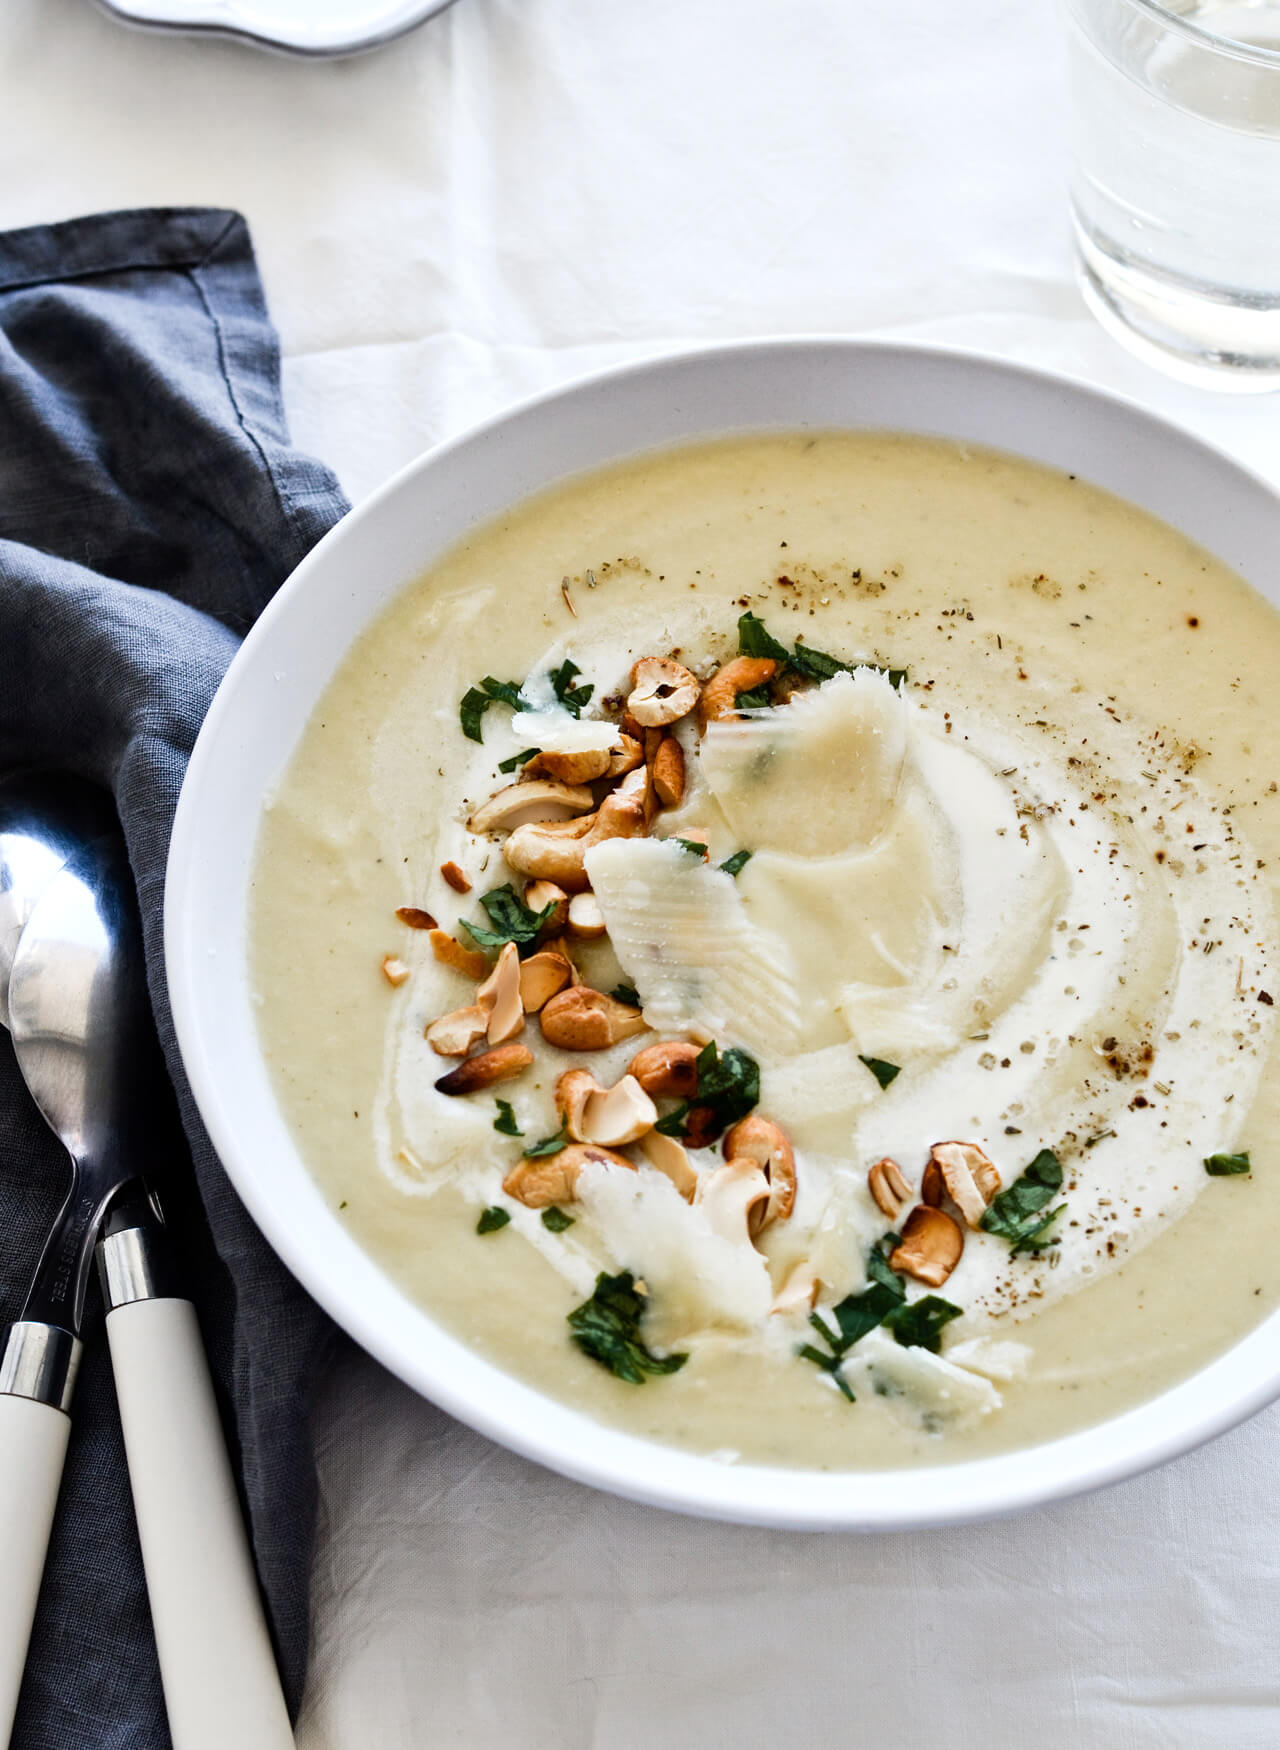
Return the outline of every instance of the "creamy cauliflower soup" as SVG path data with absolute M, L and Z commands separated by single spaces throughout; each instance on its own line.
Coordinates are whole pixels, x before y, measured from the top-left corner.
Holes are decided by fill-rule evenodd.
M 586 1412 L 632 1431 L 725 1458 L 855 1469 L 968 1458 L 1045 1439 L 1120 1412 L 1186 1376 L 1252 1327 L 1279 1298 L 1272 866 L 1280 847 L 1272 678 L 1280 667 L 1280 619 L 1243 581 L 1170 528 L 1083 482 L 992 452 L 900 435 L 835 433 L 725 441 L 659 454 L 566 483 L 468 537 L 374 622 L 331 682 L 264 816 L 254 882 L 251 954 L 263 1047 L 302 1154 L 349 1229 L 404 1290 L 481 1355 Z

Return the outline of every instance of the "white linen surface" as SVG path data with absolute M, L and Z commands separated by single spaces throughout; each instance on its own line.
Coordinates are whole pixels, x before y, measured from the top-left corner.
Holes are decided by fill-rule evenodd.
M 286 387 L 295 436 L 333 464 L 357 500 L 425 446 L 539 387 L 671 345 L 774 332 L 871 332 L 943 340 L 1049 365 L 1110 385 L 1180 419 L 1280 481 L 1280 419 L 1275 399 L 1215 397 L 1165 382 L 1095 328 L 1073 286 L 1063 194 L 1064 128 L 1059 24 L 1042 0 L 465 0 L 406 40 L 358 62 L 303 65 L 235 46 L 130 34 L 79 0 L 7 0 L 0 14 L 0 226 L 147 202 L 233 204 L 249 216 L 286 356 Z M 314 1584 L 314 1666 L 298 1742 L 306 1750 L 397 1750 L 447 1744 L 474 1750 L 753 1750 L 788 1742 L 1014 1750 L 1034 1744 L 1115 1750 L 1280 1744 L 1276 1587 L 1280 1577 L 1280 1409 L 1147 1479 L 1012 1521 L 913 1536 L 800 1536 L 701 1523 L 612 1500 L 493 1447 L 352 1354 L 329 1380 L 316 1421 L 323 1506 Z

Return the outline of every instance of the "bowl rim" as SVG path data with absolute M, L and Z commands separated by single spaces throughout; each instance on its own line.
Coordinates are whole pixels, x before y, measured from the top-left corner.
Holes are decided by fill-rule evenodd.
M 175 813 L 166 874 L 164 917 L 166 971 L 176 1039 L 194 1100 L 224 1169 L 269 1244 L 307 1291 L 361 1346 L 416 1391 L 477 1431 L 561 1474 L 639 1502 L 706 1517 L 785 1529 L 914 1530 L 996 1517 L 1081 1494 L 1140 1474 L 1226 1432 L 1280 1396 L 1280 1307 L 1189 1378 L 1114 1416 L 1053 1440 L 975 1459 L 894 1469 L 835 1470 L 724 1461 L 613 1428 L 532 1387 L 478 1355 L 402 1292 L 323 1203 L 309 1226 L 294 1221 L 252 1166 L 235 1117 L 236 1100 L 215 1068 L 208 1041 L 217 1031 L 203 980 L 206 949 L 194 952 L 201 909 L 195 902 L 201 859 L 212 851 L 201 812 L 241 700 L 317 574 L 340 562 L 344 546 L 425 475 L 529 419 L 667 373 L 793 362 L 803 354 L 968 372 L 1034 394 L 1052 393 L 1140 429 L 1263 499 L 1280 532 L 1280 492 L 1264 477 L 1182 426 L 1132 400 L 1067 375 L 965 348 L 834 335 L 787 335 L 671 350 L 579 377 L 503 408 L 411 460 L 328 532 L 281 585 L 233 658 L 197 736 Z M 658 445 L 620 446 L 599 465 L 711 437 L 706 426 Z M 366 612 L 346 646 L 408 585 L 404 580 Z M 341 1276 L 317 1265 L 316 1240 L 344 1262 Z M 572 468 L 549 472 L 540 491 L 582 471 Z M 717 427 L 727 437 L 770 428 L 745 424 Z M 312 691 L 311 710 L 331 678 L 325 675 Z M 321 1196 L 291 1144 L 302 1179 Z M 850 421 L 848 429 L 889 429 Z

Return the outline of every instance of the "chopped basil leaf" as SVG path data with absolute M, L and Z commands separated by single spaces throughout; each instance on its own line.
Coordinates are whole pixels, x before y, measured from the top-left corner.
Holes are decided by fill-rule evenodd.
M 653 1126 L 659 1133 L 681 1139 L 686 1139 L 686 1121 L 695 1103 L 700 1121 L 700 1141 L 709 1140 L 746 1115 L 759 1101 L 759 1067 L 755 1059 L 742 1049 L 730 1048 L 721 1056 L 713 1040 L 701 1050 L 696 1061 L 695 1099 L 683 1101 Z
M 557 1234 L 562 1233 L 575 1224 L 575 1218 L 565 1214 L 559 1207 L 553 1206 L 543 1210 L 541 1217 L 542 1225 L 549 1231 Z
M 690 1108 L 690 1101 L 683 1101 L 671 1112 L 655 1122 L 654 1129 L 659 1133 L 679 1139 L 683 1139 L 685 1131 L 685 1121 Z
M 906 1286 L 901 1276 L 891 1268 L 890 1256 L 900 1243 L 900 1235 L 891 1232 L 883 1236 L 870 1251 L 867 1261 L 867 1275 L 872 1281 L 890 1290 L 899 1301 L 904 1300 L 906 1295 Z
M 519 751 L 505 760 L 499 762 L 498 771 L 505 773 L 509 773 L 526 764 L 535 757 L 541 750 L 535 747 L 530 747 Z
M 1058 1243 L 1058 1236 L 1049 1233 L 1058 1216 L 1065 1210 L 1066 1204 L 1061 1204 L 1049 1211 L 1025 1233 L 1020 1236 L 1011 1248 L 1012 1256 L 1024 1251 L 1037 1251 L 1046 1246 Z
M 961 1315 L 962 1309 L 935 1295 L 928 1295 L 912 1302 L 904 1303 L 883 1321 L 900 1345 L 907 1346 L 919 1346 L 935 1354 L 939 1352 L 941 1344 L 941 1333 L 946 1324 Z
M 902 1278 L 889 1267 L 888 1257 L 900 1237 L 893 1233 L 883 1236 L 872 1249 L 867 1259 L 867 1273 L 872 1286 L 847 1296 L 830 1309 L 838 1327 L 835 1331 L 819 1313 L 811 1313 L 809 1323 L 824 1339 L 830 1352 L 825 1353 L 807 1344 L 798 1353 L 831 1374 L 847 1399 L 852 1403 L 856 1399 L 838 1370 L 848 1350 L 872 1330 L 883 1324 L 891 1328 L 904 1311 L 906 1291 Z
M 643 1384 L 647 1374 L 669 1374 L 678 1371 L 688 1359 L 687 1354 L 677 1352 L 661 1358 L 652 1354 L 640 1337 L 640 1324 L 645 1308 L 645 1298 L 636 1291 L 633 1273 L 625 1271 L 616 1276 L 599 1273 L 592 1297 L 567 1315 L 574 1341 L 582 1351 L 628 1383 Z
M 839 1346 L 842 1353 L 883 1322 L 902 1304 L 902 1295 L 878 1283 L 865 1290 L 847 1296 L 831 1310 L 838 1323 L 840 1335 Z
M 907 671 L 864 662 L 848 662 L 803 644 L 797 644 L 790 652 L 770 634 L 761 619 L 749 612 L 741 616 L 738 623 L 740 654 L 747 656 L 773 659 L 779 663 L 779 674 L 789 668 L 806 679 L 822 682 L 841 672 L 853 673 L 857 668 L 868 668 L 885 675 L 896 690 L 907 680 Z M 769 705 L 769 698 L 758 699 L 754 694 L 738 694 L 737 704 L 744 707 Z
M 522 949 L 534 943 L 540 930 L 555 909 L 553 902 L 538 913 L 532 912 L 516 894 L 509 883 L 480 896 L 480 903 L 494 927 L 490 929 L 461 919 L 460 923 L 480 946 L 487 948 L 502 947 L 508 942 L 515 942 Z
M 748 611 L 738 619 L 739 653 L 746 657 L 772 659 L 785 666 L 790 663 L 790 653 L 768 631 L 762 619 Z
M 497 1099 L 498 1117 L 493 1121 L 493 1128 L 498 1132 L 513 1137 L 520 1137 L 524 1133 L 519 1129 L 515 1116 L 513 1107 L 510 1102 L 503 1099 Z
M 981 1229 L 1010 1240 L 1015 1252 L 1053 1243 L 1047 1231 L 1065 1205 L 1046 1213 L 1046 1207 L 1061 1190 L 1063 1179 L 1062 1168 L 1056 1156 L 1050 1149 L 1040 1151 L 1018 1179 L 995 1197 L 980 1219 Z
M 753 855 L 753 852 L 747 849 L 740 849 L 732 854 L 723 862 L 719 865 L 719 869 L 731 876 L 736 877 Z
M 841 1354 L 828 1354 L 807 1343 L 797 1348 L 797 1355 L 810 1361 L 829 1374 L 838 1388 L 849 1403 L 856 1403 L 856 1398 L 847 1381 L 839 1370 L 843 1358 Z M 824 1334 L 828 1334 L 823 1326 Z
M 479 743 L 483 740 L 482 719 L 491 701 L 484 693 L 475 688 L 469 688 L 460 702 L 459 713 L 462 730 L 466 737 Z
M 726 1128 L 747 1114 L 759 1101 L 759 1066 L 755 1059 L 739 1048 L 730 1048 L 721 1057 L 713 1040 L 701 1050 L 696 1061 L 696 1096 L 698 1104 L 711 1106 L 721 1128 Z
M 624 984 L 619 984 L 609 993 L 615 1001 L 634 1007 L 640 1007 L 641 1003 L 639 995 L 635 988 Z
M 498 1231 L 507 1225 L 511 1219 L 510 1212 L 495 1205 L 487 1208 L 481 1213 L 475 1229 L 477 1234 L 482 1235 Z
M 568 1144 L 567 1126 L 562 1124 L 561 1128 L 555 1135 L 547 1137 L 525 1149 L 524 1152 L 525 1158 L 541 1158 L 560 1153 Z
M 773 700 L 767 683 L 755 688 L 741 691 L 735 695 L 735 705 L 737 709 L 747 710 L 772 708 Z
M 888 1087 L 900 1072 L 901 1066 L 873 1057 L 859 1054 L 859 1059 L 873 1074 L 882 1090 Z
M 549 677 L 558 701 L 577 719 L 580 715 L 581 709 L 588 703 L 594 693 L 594 684 L 574 688 L 571 682 L 581 671 L 578 665 L 567 657 L 557 669 L 551 672 Z
M 707 851 L 707 845 L 700 841 L 679 837 L 673 837 L 672 842 L 681 846 L 684 851 L 699 859 L 705 858 Z
M 852 672 L 853 665 L 803 644 L 797 644 L 789 663 L 805 678 L 824 681 L 841 672 Z
M 482 720 L 489 705 L 494 702 L 505 703 L 518 710 L 523 708 L 516 683 L 502 682 L 488 675 L 482 681 L 479 688 L 471 687 L 461 699 L 459 711 L 462 730 L 468 738 L 478 742 L 483 741 Z
M 1236 1154 L 1218 1153 L 1204 1159 L 1203 1163 L 1206 1173 L 1212 1176 L 1232 1176 L 1249 1174 L 1251 1170 L 1249 1151 L 1244 1151 Z

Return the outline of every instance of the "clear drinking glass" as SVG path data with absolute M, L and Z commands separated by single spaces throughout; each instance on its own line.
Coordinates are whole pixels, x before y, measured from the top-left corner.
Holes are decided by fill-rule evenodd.
M 1223 389 L 1280 390 L 1280 0 L 1064 0 L 1068 23 L 1072 142 L 1071 200 L 1084 295 L 1103 325 L 1140 356 L 1185 379 Z

